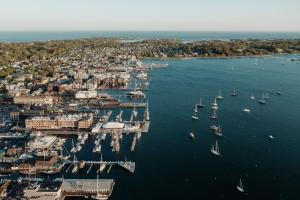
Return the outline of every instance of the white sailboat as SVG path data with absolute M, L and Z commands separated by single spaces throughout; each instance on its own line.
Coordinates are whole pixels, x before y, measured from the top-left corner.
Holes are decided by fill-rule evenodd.
M 196 103 L 194 111 L 196 113 L 198 113 L 198 108 Z
M 216 99 L 221 100 L 223 100 L 223 96 L 222 95 L 221 90 L 219 90 L 219 93 L 217 97 L 216 98 Z
M 213 107 L 217 107 L 218 106 L 217 99 L 215 98 L 213 103 L 212 104 Z
M 244 193 L 244 189 L 243 186 L 242 181 L 240 178 L 239 185 L 236 187 L 239 192 Z
M 100 172 L 103 172 L 106 167 L 106 163 L 103 162 L 103 158 L 101 153 L 101 160 L 99 161 L 101 161 L 99 169 Z
M 215 144 L 216 145 L 212 144 L 211 152 L 213 155 L 220 156 L 219 145 L 218 147 L 218 143 L 217 140 Z
M 192 114 L 192 120 L 199 120 L 199 117 L 198 117 L 196 112 L 195 111 L 193 116 Z
M 266 104 L 265 96 L 263 92 L 262 97 L 259 101 L 260 104 Z
M 77 151 L 76 147 L 75 147 L 73 139 L 72 140 L 72 149 L 70 150 L 72 153 L 76 153 Z
M 217 110 L 213 109 L 213 115 L 209 118 L 213 119 L 217 119 L 216 111 Z
M 201 108 L 204 107 L 203 103 L 202 102 L 202 98 L 200 98 L 199 104 L 196 105 Z
M 234 87 L 233 94 L 232 92 L 231 96 L 237 96 L 236 89 Z
M 195 136 L 193 132 L 192 131 L 189 135 L 189 136 L 193 141 L 195 138 Z
M 222 137 L 222 130 L 220 124 L 217 128 L 216 130 L 215 128 L 214 134 L 218 136 Z

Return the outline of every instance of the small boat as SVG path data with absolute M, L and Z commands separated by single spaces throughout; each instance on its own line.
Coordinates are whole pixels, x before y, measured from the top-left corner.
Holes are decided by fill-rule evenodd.
M 242 181 L 240 178 L 239 185 L 236 187 L 239 192 L 244 193 L 244 189 L 243 186 Z
M 202 99 L 200 98 L 199 104 L 196 105 L 201 108 L 205 106 L 202 104 Z
M 234 87 L 233 94 L 232 92 L 231 96 L 237 96 L 237 94 L 235 89 Z
M 217 110 L 213 109 L 213 115 L 209 118 L 213 119 L 217 119 L 216 111 Z
M 244 108 L 242 111 L 247 113 L 251 112 L 251 110 L 247 108 Z
M 215 98 L 219 100 L 223 100 L 223 97 L 221 93 L 221 90 L 219 90 L 219 93 L 217 97 Z
M 216 145 L 212 144 L 211 152 L 213 155 L 220 156 L 220 152 L 219 149 L 217 140 L 215 144 Z
M 216 130 L 215 128 L 214 134 L 218 136 L 222 137 L 222 130 L 220 124 L 217 128 Z
M 270 135 L 267 137 L 272 140 L 274 139 L 274 136 Z
M 278 95 L 281 95 L 281 92 L 279 91 L 275 93 Z
M 256 97 L 252 94 L 251 93 L 250 99 L 254 100 L 255 98 Z
M 195 136 L 193 132 L 192 131 L 189 135 L 189 136 L 193 141 L 195 138 Z

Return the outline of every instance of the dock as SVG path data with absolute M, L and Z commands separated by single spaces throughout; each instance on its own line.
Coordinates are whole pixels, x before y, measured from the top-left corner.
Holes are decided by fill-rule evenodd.
M 133 139 L 133 141 L 131 147 L 131 151 L 134 151 L 135 149 L 137 138 L 136 134 Z

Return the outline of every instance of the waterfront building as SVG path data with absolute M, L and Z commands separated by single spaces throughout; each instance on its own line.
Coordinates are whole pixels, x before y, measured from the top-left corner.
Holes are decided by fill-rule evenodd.
M 26 199 L 45 200 L 56 200 L 60 199 L 61 195 L 61 182 L 43 182 L 39 183 L 32 183 L 23 190 L 24 196 Z
M 14 97 L 14 104 L 25 104 L 32 105 L 36 104 L 49 105 L 53 105 L 55 102 L 54 98 L 51 96 L 30 96 L 20 95 L 22 96 L 18 96 Z
M 27 144 L 27 148 L 34 149 L 39 149 L 41 150 L 48 149 L 53 146 L 56 141 L 57 141 L 57 137 L 55 136 L 46 136 L 42 137 L 37 137 L 33 138 L 30 140 L 29 140 Z
M 97 91 L 93 90 L 95 91 L 80 91 L 76 92 L 75 97 L 78 99 L 95 98 L 97 97 Z

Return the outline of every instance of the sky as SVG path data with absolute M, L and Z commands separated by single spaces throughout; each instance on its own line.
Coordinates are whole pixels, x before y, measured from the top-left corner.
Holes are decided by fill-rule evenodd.
M 99 31 L 204 31 L 300 31 L 300 0 L 0 0 L 0 31 L 71 31 L 75 30 L 84 31 L 92 30 Z

